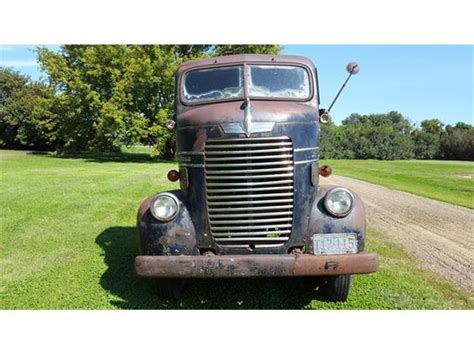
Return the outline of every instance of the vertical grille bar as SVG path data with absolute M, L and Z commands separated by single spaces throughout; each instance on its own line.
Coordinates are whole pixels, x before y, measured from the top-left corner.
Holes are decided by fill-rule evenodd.
M 207 207 L 211 234 L 217 243 L 224 246 L 237 246 L 253 244 L 269 246 L 282 244 L 288 240 L 291 232 L 293 216 L 293 172 L 293 149 L 291 140 L 287 137 L 266 137 L 262 138 L 248 138 L 208 140 L 205 147 L 205 167 Z

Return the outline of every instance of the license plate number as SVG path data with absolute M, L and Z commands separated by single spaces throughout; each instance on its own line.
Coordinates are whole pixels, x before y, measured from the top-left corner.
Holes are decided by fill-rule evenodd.
M 313 237 L 314 254 L 328 254 L 326 255 L 340 254 L 357 253 L 357 241 L 356 234 L 352 233 L 332 233 L 330 234 L 314 234 Z

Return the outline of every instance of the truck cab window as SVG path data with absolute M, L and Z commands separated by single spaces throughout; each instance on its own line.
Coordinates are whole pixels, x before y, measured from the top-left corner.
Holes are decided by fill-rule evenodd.
M 308 74 L 305 68 L 293 66 L 249 65 L 249 96 L 254 97 L 285 98 L 291 98 L 302 99 L 309 98 L 310 92 L 310 87 Z
M 243 91 L 242 66 L 234 66 L 230 67 L 198 70 L 192 71 L 186 74 L 184 80 L 184 96 L 185 100 L 192 102 L 243 97 Z

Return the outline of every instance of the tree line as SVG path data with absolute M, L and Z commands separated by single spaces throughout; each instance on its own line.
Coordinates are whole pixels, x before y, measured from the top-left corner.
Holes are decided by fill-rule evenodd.
M 22 74 L 5 67 L 0 67 L 0 148 L 44 150 L 52 150 L 59 153 L 72 152 L 118 152 L 124 147 L 141 144 L 152 147 L 156 155 L 166 158 L 174 157 L 174 134 L 164 126 L 174 108 L 174 72 L 183 61 L 205 57 L 245 53 L 279 54 L 281 48 L 277 45 L 63 45 L 58 52 L 42 48 L 37 48 L 37 58 L 47 80 L 34 81 Z M 335 158 L 360 159 L 449 159 L 474 160 L 474 130 L 472 125 L 460 122 L 453 126 L 444 124 L 438 119 L 424 120 L 418 129 L 398 111 L 385 114 L 360 115 L 352 114 L 339 125 L 330 122 L 321 126 L 321 157 L 327 159 Z
M 394 111 L 384 114 L 374 114 L 362 115 L 354 113 L 341 122 L 339 126 L 330 121 L 326 124 L 321 124 L 320 139 L 320 150 L 322 159 L 371 159 L 388 160 L 421 159 L 474 160 L 474 126 L 460 121 L 454 125 L 445 125 L 438 119 L 425 119 L 418 128 L 399 112 Z

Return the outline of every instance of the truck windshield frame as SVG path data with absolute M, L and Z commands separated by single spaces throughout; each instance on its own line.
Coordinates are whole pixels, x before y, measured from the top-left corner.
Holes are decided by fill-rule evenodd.
M 219 66 L 209 66 L 190 69 L 183 73 L 178 83 L 181 103 L 188 106 L 222 102 L 243 100 L 246 96 L 253 100 L 291 101 L 302 102 L 310 101 L 314 95 L 314 81 L 311 70 L 301 63 L 257 63 L 230 64 Z M 238 88 L 235 85 L 237 77 L 231 78 L 234 74 L 230 70 L 238 69 Z M 199 85 L 210 90 L 199 92 Z M 228 82 L 229 86 L 219 85 L 221 81 Z M 288 83 L 293 83 L 292 87 L 283 87 Z M 211 80 L 204 75 L 212 73 Z M 298 86 L 298 75 L 300 82 Z

